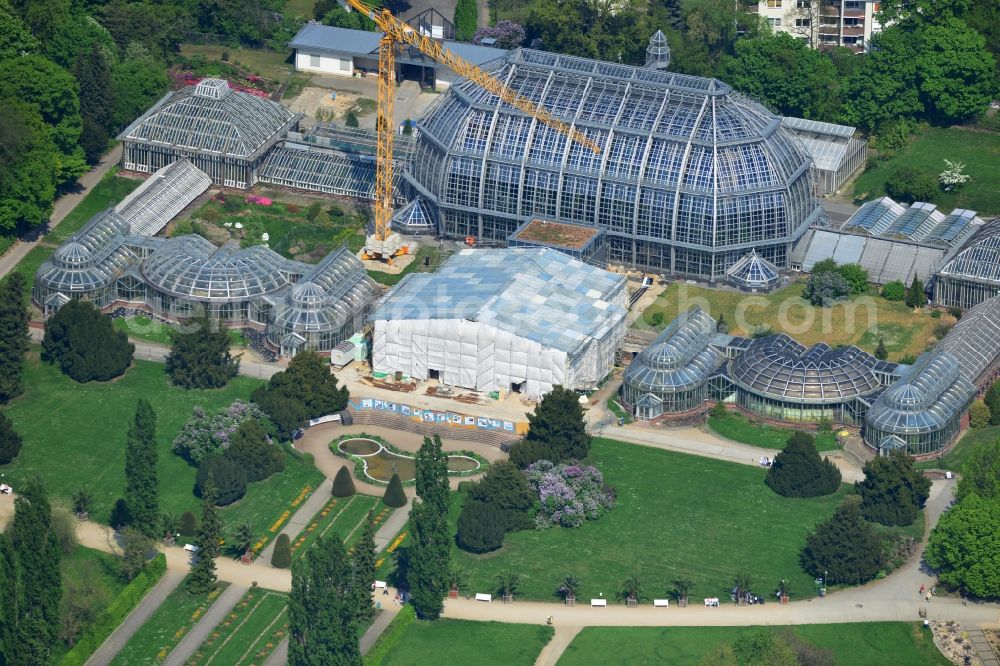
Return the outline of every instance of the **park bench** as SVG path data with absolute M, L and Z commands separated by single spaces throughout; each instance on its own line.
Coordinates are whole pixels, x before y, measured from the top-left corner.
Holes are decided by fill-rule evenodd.
M 704 605 L 707 607 L 719 607 L 719 598 L 704 598 Z
M 484 593 L 476 593 L 475 598 L 476 601 L 483 601 L 491 604 L 492 595 Z
M 653 599 L 653 607 L 669 607 L 669 599 Z
M 607 599 L 603 598 L 596 598 L 591 600 L 591 607 L 607 607 Z

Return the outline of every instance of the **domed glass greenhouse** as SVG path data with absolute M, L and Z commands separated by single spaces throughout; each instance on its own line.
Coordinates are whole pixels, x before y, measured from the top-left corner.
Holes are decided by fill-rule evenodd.
M 467 80 L 456 84 L 434 104 L 418 124 L 420 135 L 406 180 L 424 196 L 444 235 L 502 242 L 524 222 L 536 218 L 596 226 L 607 230 L 608 262 L 711 279 L 724 279 L 726 270 L 752 249 L 779 268 L 785 267 L 790 246 L 822 212 L 810 194 L 809 157 L 770 111 L 715 80 L 519 48 L 483 67 L 504 83 L 577 129 L 602 148 L 599 155 L 519 111 Z

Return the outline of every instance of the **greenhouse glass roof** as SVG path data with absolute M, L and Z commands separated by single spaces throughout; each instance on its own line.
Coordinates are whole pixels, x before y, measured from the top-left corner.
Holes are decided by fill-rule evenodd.
M 983 226 L 967 246 L 962 249 L 944 265 L 939 273 L 964 279 L 968 279 L 994 283 L 1000 282 L 1000 217 Z
M 410 273 L 382 300 L 372 318 L 378 320 L 461 319 L 488 324 L 551 348 L 572 353 L 593 339 L 600 339 L 625 318 L 625 277 L 586 265 L 560 252 L 545 248 L 513 248 L 502 250 L 464 250 L 452 255 L 436 273 Z
M 130 234 L 153 236 L 212 184 L 211 178 L 186 159 L 180 159 L 158 170 L 117 205 L 114 210 L 129 222 Z
M 1000 355 L 1000 295 L 989 299 L 965 312 L 959 321 L 938 344 L 937 349 L 948 352 L 958 360 L 963 376 L 972 382 L 977 382 L 983 372 L 993 364 Z
M 42 263 L 36 273 L 35 280 L 48 291 L 73 292 L 89 292 L 109 286 L 139 257 L 125 243 L 129 225 L 126 220 L 109 209 L 100 213 L 90 220 L 86 226 L 55 251 L 51 257 Z
M 766 287 L 777 283 L 780 277 L 778 270 L 772 263 L 759 256 L 754 249 L 749 254 L 732 266 L 727 272 L 729 279 L 746 287 Z
M 806 348 L 785 334 L 780 334 L 754 340 L 744 352 L 729 363 L 729 373 L 734 382 L 751 393 L 784 401 L 811 404 L 831 404 L 874 393 L 882 388 L 874 372 L 879 360 L 853 345 L 834 349 L 822 343 Z
M 975 211 L 964 209 L 955 209 L 948 216 L 938 210 L 933 203 L 917 202 L 908 207 L 904 207 L 886 196 L 862 205 L 844 225 L 844 229 L 863 230 L 876 237 L 897 237 L 923 243 L 932 243 L 949 246 L 958 246 L 984 223 L 977 215 Z
M 204 79 L 195 86 L 189 86 L 167 97 L 131 124 L 120 136 L 124 140 L 162 145 L 235 157 L 250 158 L 269 148 L 281 135 L 295 124 L 300 116 L 293 113 L 279 103 L 248 93 L 231 90 L 226 82 L 218 79 Z
M 378 288 L 368 276 L 361 261 L 344 247 L 329 255 L 280 296 L 269 299 L 274 304 L 273 325 L 284 331 L 295 331 L 300 333 L 339 330 L 359 312 L 363 312 L 378 294 Z
M 668 393 L 690 390 L 705 383 L 713 372 L 726 360 L 724 354 L 710 343 L 717 329 L 717 322 L 702 310 L 697 307 L 677 317 L 657 338 L 653 343 L 639 354 L 630 364 L 624 373 L 624 384 L 635 388 L 637 392 Z
M 866 416 L 867 423 L 880 431 L 899 435 L 927 433 L 942 429 L 963 412 L 976 393 L 975 387 L 960 371 L 958 359 L 947 351 L 936 350 L 925 354 L 908 370 L 906 375 L 883 392 L 873 403 Z
M 844 159 L 855 131 L 853 127 L 793 117 L 785 117 L 781 119 L 783 126 L 793 132 L 802 143 L 813 158 L 814 164 L 817 169 L 828 171 L 837 171 Z
M 272 292 L 292 283 L 294 274 L 304 274 L 311 266 L 287 260 L 268 248 L 258 246 L 242 249 L 233 243 L 217 248 L 205 238 L 191 235 L 168 240 L 143 262 L 140 269 L 144 279 L 162 292 L 192 300 L 213 301 L 242 300 Z

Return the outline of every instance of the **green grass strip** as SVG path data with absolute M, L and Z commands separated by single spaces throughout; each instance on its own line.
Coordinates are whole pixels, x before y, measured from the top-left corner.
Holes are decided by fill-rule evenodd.
M 399 643 L 403 638 L 409 625 L 415 621 L 415 611 L 411 605 L 404 605 L 362 659 L 365 666 L 381 666 L 385 658 Z

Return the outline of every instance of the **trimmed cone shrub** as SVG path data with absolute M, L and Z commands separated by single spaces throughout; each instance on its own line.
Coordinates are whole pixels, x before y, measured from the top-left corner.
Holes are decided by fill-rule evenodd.
M 287 534 L 282 533 L 277 538 L 271 560 L 271 565 L 276 568 L 288 568 L 291 564 L 291 551 L 290 540 Z
M 193 512 L 189 511 L 185 511 L 180 517 L 179 526 L 179 531 L 182 536 L 189 537 L 197 536 L 198 530 L 197 519 Z
M 461 549 L 475 553 L 484 553 L 499 549 L 502 545 L 506 530 L 508 518 L 503 511 L 492 505 L 470 499 L 463 508 L 458 519 L 456 540 Z
M 385 505 L 394 508 L 399 508 L 405 506 L 407 501 L 399 475 L 394 473 L 387 487 L 382 500 Z
M 334 478 L 332 489 L 332 496 L 337 497 L 348 497 L 353 496 L 356 492 L 356 488 L 353 479 L 347 466 L 341 466 Z
M 841 474 L 832 462 L 821 458 L 816 448 L 813 436 L 803 432 L 795 432 L 789 439 L 784 450 L 777 455 L 772 466 L 768 471 L 765 482 L 772 490 L 782 496 L 800 498 L 826 495 L 836 492 L 841 482 Z

